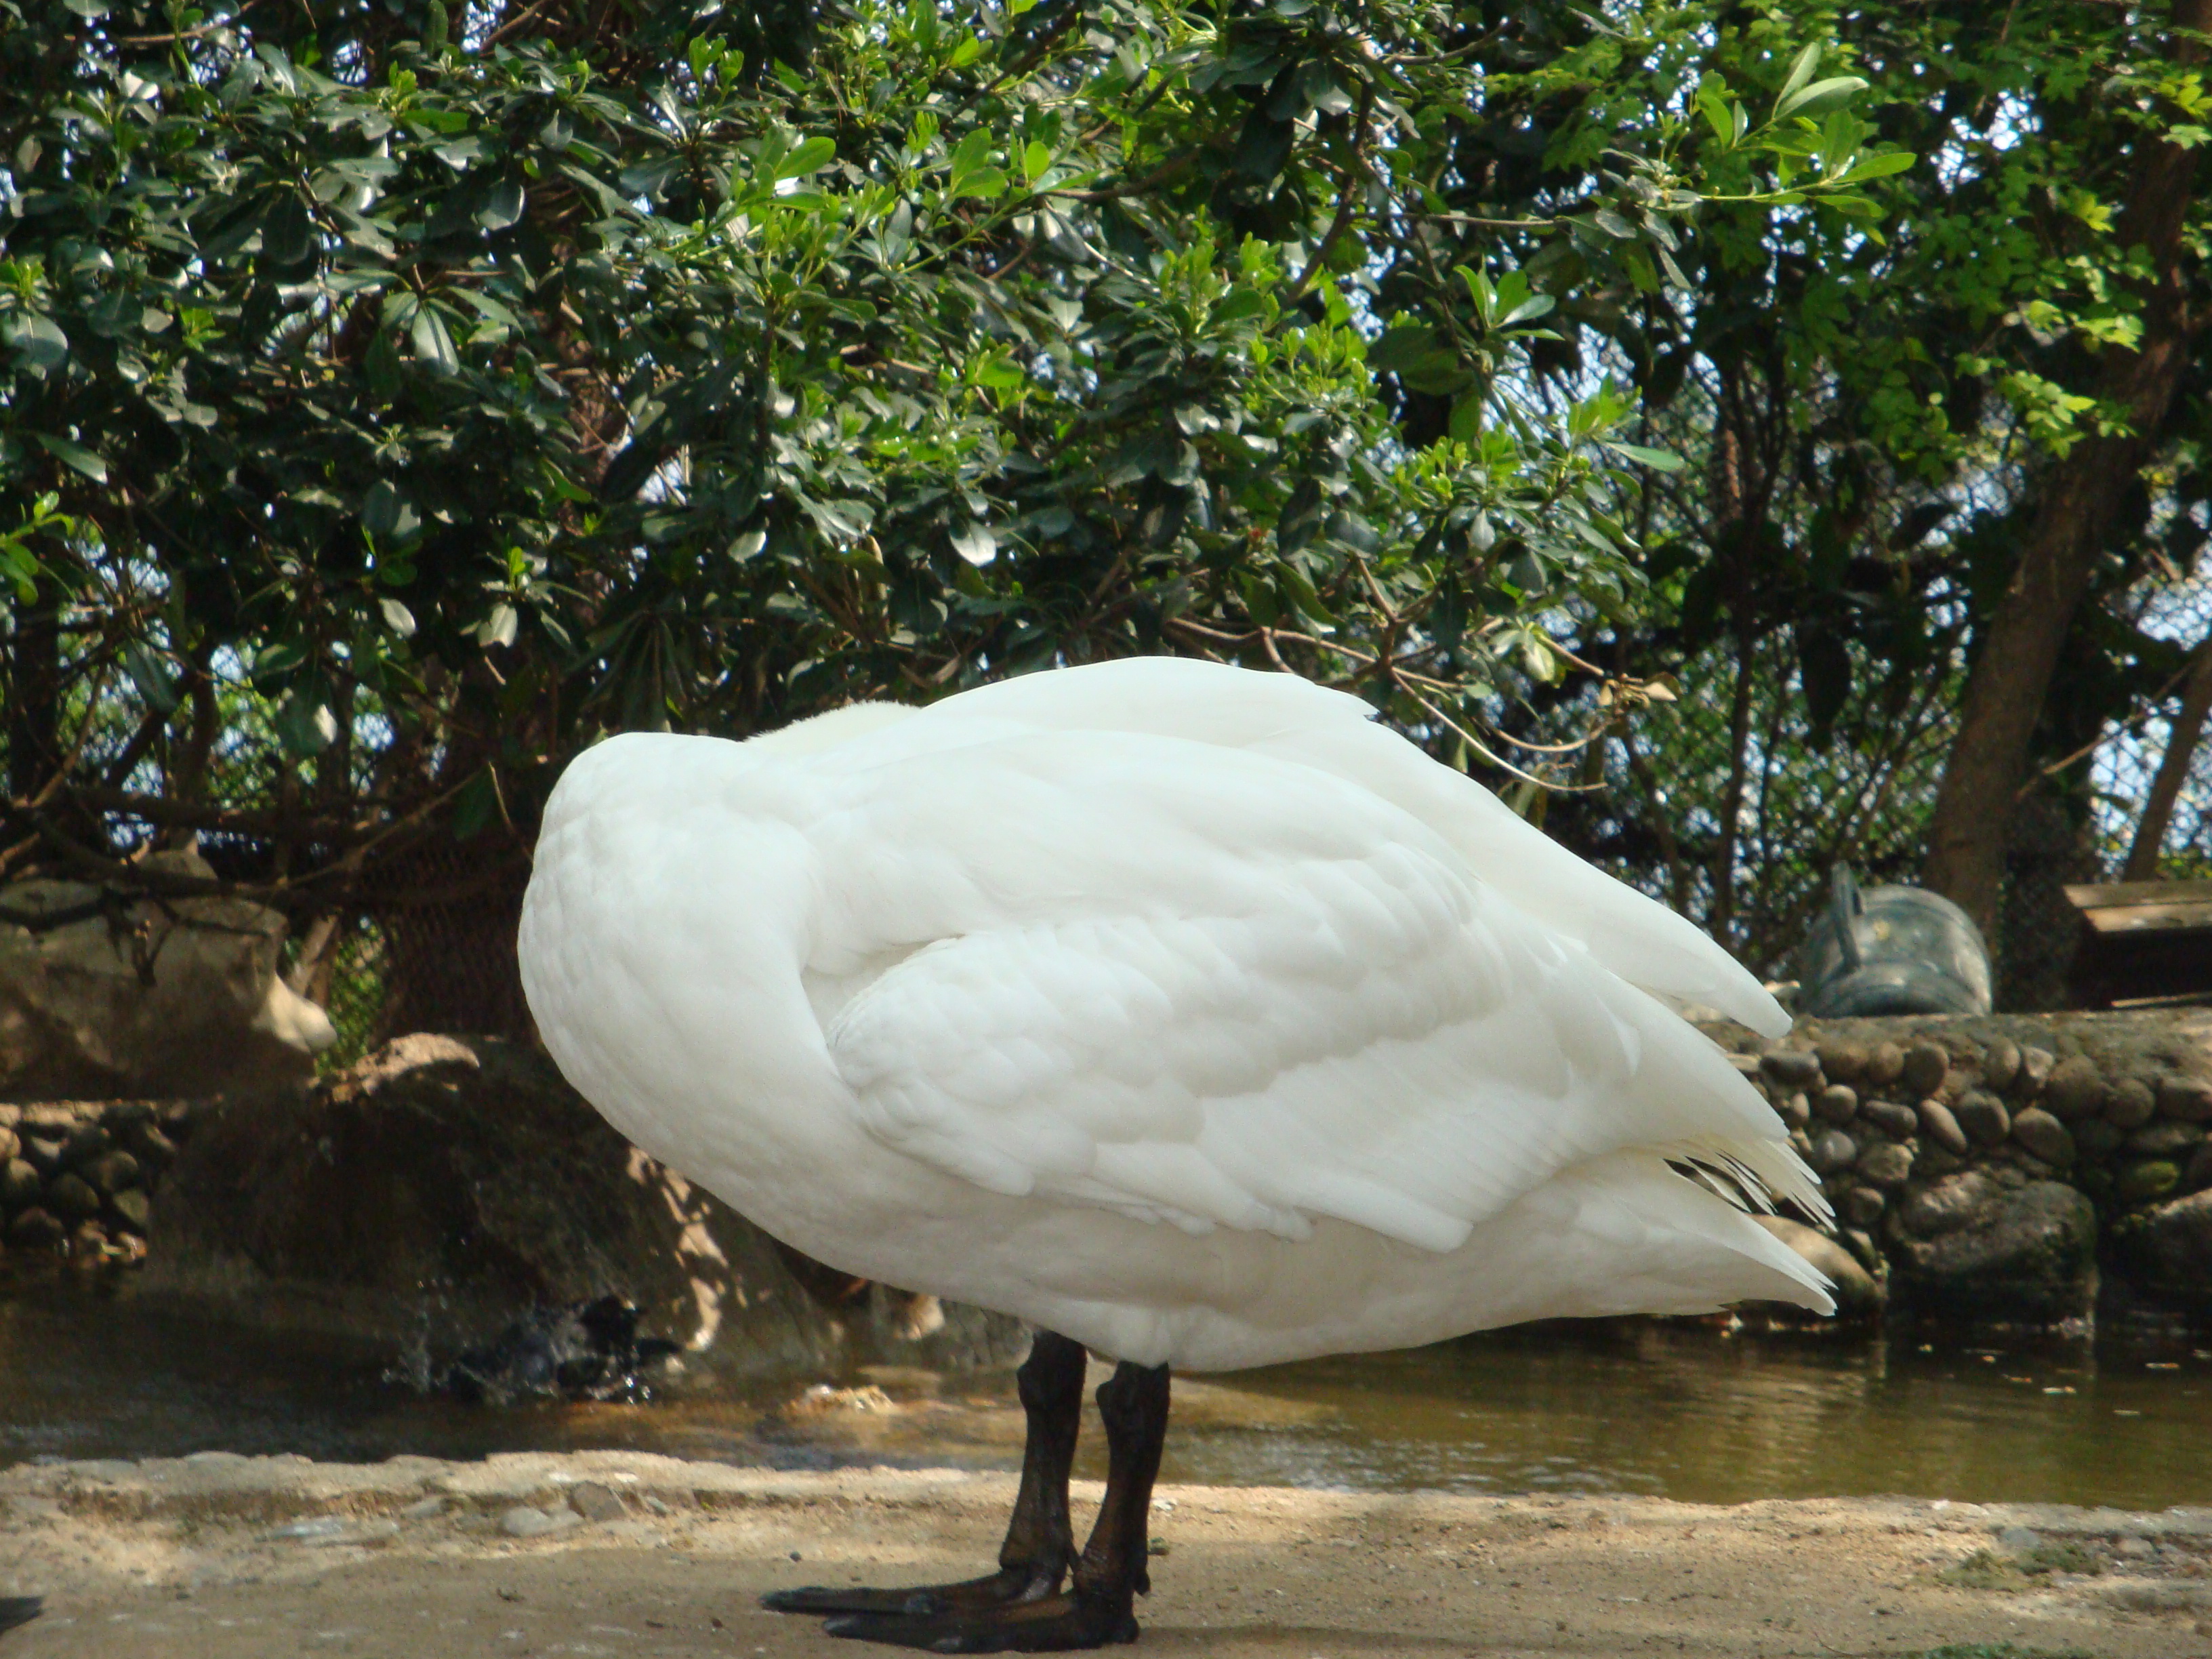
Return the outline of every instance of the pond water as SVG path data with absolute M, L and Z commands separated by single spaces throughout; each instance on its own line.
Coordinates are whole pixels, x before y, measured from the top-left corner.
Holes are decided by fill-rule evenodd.
M 1177 1378 L 1164 1480 L 1393 1491 L 1638 1492 L 1701 1502 L 1892 1492 L 1966 1501 L 2048 1500 L 2146 1508 L 2212 1502 L 2212 1340 L 2166 1333 L 2075 1343 L 2018 1340 L 1947 1346 L 1917 1336 L 1729 1333 L 1708 1325 L 1624 1322 L 1492 1333 L 1405 1353 L 1334 1359 L 1209 1378 Z M 804 1378 L 770 1387 L 703 1386 L 653 1406 L 538 1404 L 498 1410 L 425 1397 L 360 1353 L 210 1327 L 64 1281 L 0 1282 L 0 1460 L 173 1455 L 208 1449 L 361 1461 L 406 1453 L 465 1458 L 500 1450 L 625 1448 L 793 1468 L 854 1463 L 1016 1468 L 1023 1428 L 1010 1374 L 949 1375 L 883 1368 L 839 1380 L 848 1391 L 806 1399 Z M 1094 1419 L 1079 1473 L 1103 1474 Z

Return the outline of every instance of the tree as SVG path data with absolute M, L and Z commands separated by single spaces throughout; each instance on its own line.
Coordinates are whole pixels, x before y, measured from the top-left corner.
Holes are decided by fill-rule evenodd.
M 1608 22 L 1409 0 L 1172 7 L 1132 0 L 967 8 L 522 4 L 446 6 L 0 1 L 0 149 L 9 172 L 0 242 L 0 565 L 9 586 L 5 873 L 54 866 L 128 886 L 244 892 L 290 908 L 310 940 L 363 908 L 384 918 L 419 1018 L 482 1026 L 519 1018 L 504 940 L 537 805 L 565 756 L 606 729 L 674 726 L 739 735 L 862 696 L 923 697 L 1041 664 L 1164 648 L 1222 655 L 1354 685 L 1431 742 L 1478 749 L 1519 689 L 1560 674 L 1576 618 L 1626 618 L 1641 588 L 1630 527 L 1651 452 L 1624 439 L 1633 401 L 1551 325 L 1656 292 L 1704 203 L 1783 201 L 1832 216 L 1865 213 L 1859 128 L 1836 112 L 1856 87 L 1801 52 L 1761 71 L 1782 94 L 1762 118 L 1697 76 L 1693 15 Z M 213 883 L 148 869 L 133 850 L 193 836 L 216 867 Z M 441 932 L 439 904 L 463 901 L 473 933 Z
M 2006 826 L 2069 625 L 2107 547 L 2124 526 L 2125 498 L 2142 490 L 2144 465 L 2158 453 L 2197 338 L 2211 314 L 2194 295 L 2185 265 L 2198 233 L 2192 222 L 2194 179 L 2209 101 L 2198 70 L 2212 16 L 2209 0 L 2174 0 L 2169 40 L 2147 40 L 2136 69 L 2147 108 L 2119 107 L 2133 182 L 2112 228 L 2114 321 L 2085 377 L 2099 428 L 2048 457 L 2032 488 L 2034 512 L 2001 599 L 1979 641 L 1952 752 L 1930 826 L 1925 880 L 1992 928 L 1996 920 Z

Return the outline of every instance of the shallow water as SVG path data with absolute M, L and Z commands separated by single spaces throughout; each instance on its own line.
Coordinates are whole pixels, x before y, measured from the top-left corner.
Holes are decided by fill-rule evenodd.
M 2142 1508 L 2212 1502 L 2212 1344 L 2202 1336 L 1944 1346 L 1910 1337 L 1728 1333 L 1707 1326 L 1625 1322 L 1490 1334 L 1412 1352 L 1330 1360 L 1212 1378 L 1179 1379 L 1163 1478 L 1170 1481 L 1470 1492 L 1629 1492 L 1702 1501 L 1902 1492 L 1966 1501 L 2051 1500 Z M 803 1401 L 804 1378 L 774 1386 L 706 1386 L 655 1406 L 536 1405 L 497 1411 L 425 1398 L 359 1352 L 223 1329 L 154 1312 L 129 1296 L 54 1280 L 0 1284 L 0 1465 L 33 1459 L 171 1455 L 211 1449 L 369 1461 L 404 1452 L 465 1459 L 499 1450 L 626 1448 L 801 1468 L 850 1462 L 1015 1468 L 1023 1430 L 1010 1375 L 949 1376 L 887 1369 L 837 1380 L 860 1391 Z M 1085 1438 L 1084 1474 L 1102 1474 L 1096 1420 Z

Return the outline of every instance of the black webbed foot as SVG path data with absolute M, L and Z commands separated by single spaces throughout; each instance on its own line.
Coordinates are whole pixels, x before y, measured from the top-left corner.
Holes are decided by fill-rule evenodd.
M 986 1577 L 962 1582 L 898 1589 L 813 1587 L 770 1592 L 761 1596 L 761 1606 L 771 1611 L 793 1613 L 883 1615 L 925 1620 L 953 1617 L 1050 1597 L 1059 1586 L 1060 1574 L 1047 1577 L 1027 1568 L 1010 1568 Z
M 1135 1641 L 1139 1629 L 1125 1597 L 1090 1597 L 1078 1591 L 1055 1595 L 1045 1599 L 946 1616 L 919 1617 L 876 1613 L 854 1613 L 830 1619 L 823 1628 L 830 1636 L 951 1654 L 1012 1652 L 1032 1653 L 1079 1650 Z

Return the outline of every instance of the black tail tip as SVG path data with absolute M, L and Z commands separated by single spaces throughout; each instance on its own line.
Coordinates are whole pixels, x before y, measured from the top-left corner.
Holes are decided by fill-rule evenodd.
M 43 1607 L 43 1599 L 37 1596 L 0 1597 L 0 1632 L 29 1623 L 39 1616 Z

